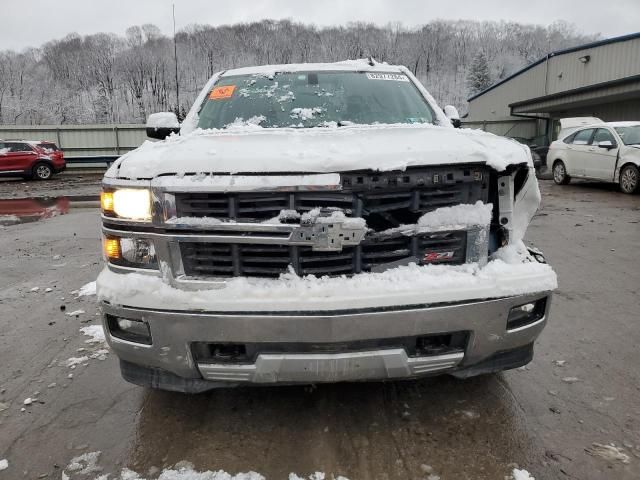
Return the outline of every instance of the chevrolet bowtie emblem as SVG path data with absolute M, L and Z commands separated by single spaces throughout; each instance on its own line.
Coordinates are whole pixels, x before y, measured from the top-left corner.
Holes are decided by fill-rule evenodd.
M 289 238 L 289 244 L 300 246 L 311 246 L 313 251 L 341 251 L 344 246 L 351 246 L 358 245 L 364 237 L 367 231 L 366 225 L 354 225 L 353 219 L 349 218 L 333 218 L 329 216 L 318 216 L 308 222 L 303 223 L 299 226 L 295 228 Z

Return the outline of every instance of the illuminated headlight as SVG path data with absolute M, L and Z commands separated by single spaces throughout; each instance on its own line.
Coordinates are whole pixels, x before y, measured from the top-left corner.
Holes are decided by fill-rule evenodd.
M 101 195 L 101 206 L 103 211 L 106 215 L 110 215 L 125 219 L 143 221 L 151 221 L 151 197 L 149 189 L 140 189 L 124 188 L 110 191 L 103 191 Z
M 115 265 L 132 268 L 154 269 L 158 268 L 157 258 L 153 242 L 149 239 L 108 236 L 103 239 L 103 248 L 105 259 Z

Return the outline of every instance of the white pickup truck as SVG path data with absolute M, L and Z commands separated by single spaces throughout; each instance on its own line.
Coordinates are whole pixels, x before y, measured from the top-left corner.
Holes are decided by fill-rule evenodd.
M 284 65 L 235 69 L 218 73 L 207 83 L 181 126 L 172 113 L 150 116 L 147 135 L 164 140 L 147 143 L 116 161 L 103 178 L 102 208 L 105 266 L 97 281 L 107 340 L 120 359 L 122 377 L 135 384 L 192 393 L 225 386 L 406 379 L 442 373 L 465 377 L 519 367 L 531 361 L 534 342 L 547 322 L 552 291 L 556 288 L 556 276 L 540 252 L 529 250 L 522 241 L 528 224 L 540 204 L 540 195 L 528 147 L 487 133 L 453 128 L 458 113 L 451 106 L 442 110 L 415 77 L 405 68 L 363 60 L 323 64 Z

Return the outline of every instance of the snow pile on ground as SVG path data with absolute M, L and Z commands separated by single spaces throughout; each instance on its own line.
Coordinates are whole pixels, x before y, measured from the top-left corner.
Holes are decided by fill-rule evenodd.
M 8 468 L 9 464 L 7 459 L 3 459 L 1 460 L 0 461 L 0 471 L 6 470 Z
M 513 479 L 514 480 L 535 480 L 535 478 L 534 477 L 530 475 L 528 471 L 523 469 L 513 469 L 512 475 Z
M 622 448 L 617 447 L 613 444 L 609 445 L 605 445 L 597 443 L 593 443 L 592 446 L 584 450 L 590 455 L 600 457 L 608 461 L 613 462 L 620 462 L 624 464 L 630 464 L 630 456 L 626 454 Z
M 95 343 L 101 343 L 105 342 L 105 335 L 104 330 L 102 325 L 91 325 L 84 327 L 80 328 L 80 332 L 84 335 L 92 337 L 84 342 L 86 343 L 92 344 Z
M 118 304 L 136 305 L 142 308 L 166 308 L 183 310 L 234 311 L 258 310 L 287 311 L 332 310 L 432 303 L 494 298 L 554 290 L 557 286 L 557 278 L 550 266 L 538 263 L 529 256 L 522 244 L 511 248 L 504 260 L 500 251 L 484 266 L 469 264 L 454 266 L 409 264 L 378 273 L 365 273 L 349 277 L 316 277 L 312 275 L 300 277 L 292 273 L 284 274 L 278 279 L 239 277 L 229 279 L 217 288 L 187 291 L 171 287 L 162 278 L 134 273 L 124 275 L 114 273 L 105 268 L 98 278 L 98 299 Z
M 90 359 L 86 356 L 83 356 L 79 357 L 72 357 L 66 360 L 65 364 L 63 365 L 72 369 L 75 369 L 76 366 L 84 363 L 88 361 Z
M 190 462 L 183 461 L 170 468 L 164 469 L 156 478 L 160 480 L 265 480 L 264 475 L 251 471 L 233 475 L 223 471 L 196 471 Z M 81 478 L 86 479 L 88 474 L 94 474 L 102 471 L 102 467 L 98 466 L 98 459 L 101 451 L 86 453 L 72 459 L 70 463 L 62 472 L 62 480 L 70 480 L 74 478 Z M 116 476 L 106 475 L 97 476 L 94 480 L 105 480 L 109 478 L 116 480 L 151 480 L 151 477 L 143 476 L 132 470 L 125 468 Z M 328 477 L 322 472 L 316 472 L 305 478 L 292 473 L 288 476 L 288 480 L 324 480 L 330 478 L 337 480 L 349 480 L 341 475 Z
M 94 281 L 86 284 L 81 287 L 77 292 L 77 296 L 79 297 L 95 295 L 96 293 L 96 282 Z
M 433 230 L 458 229 L 463 229 L 470 226 L 485 226 L 490 224 L 492 216 L 493 208 L 493 204 L 485 204 L 481 201 L 477 201 L 474 205 L 462 204 L 449 207 L 442 207 L 427 213 L 420 217 L 417 224 L 420 229 Z

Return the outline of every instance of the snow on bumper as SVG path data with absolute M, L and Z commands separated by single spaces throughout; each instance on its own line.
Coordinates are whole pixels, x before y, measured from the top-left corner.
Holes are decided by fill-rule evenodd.
M 97 279 L 98 299 L 114 304 L 144 308 L 173 310 L 230 312 L 245 311 L 277 312 L 288 311 L 324 311 L 426 304 L 506 297 L 554 290 L 557 286 L 557 277 L 550 266 L 533 261 L 520 251 L 508 249 L 483 267 L 473 264 L 454 266 L 431 265 L 423 266 L 412 265 L 398 267 L 379 273 L 364 273 L 349 277 L 324 277 L 284 275 L 279 279 L 254 279 L 241 277 L 228 280 L 223 287 L 188 291 L 176 288 L 164 282 L 162 278 L 134 273 L 126 274 L 114 273 L 106 267 Z

